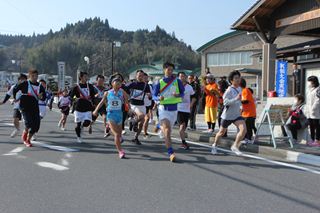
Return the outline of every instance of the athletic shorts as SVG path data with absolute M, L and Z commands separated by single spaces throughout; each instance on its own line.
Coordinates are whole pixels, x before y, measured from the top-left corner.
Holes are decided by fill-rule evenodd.
M 118 125 L 122 125 L 123 119 L 123 113 L 122 111 L 118 111 L 116 112 L 107 112 L 107 114 L 106 118 L 107 122 L 112 122 Z
M 69 115 L 70 107 L 68 106 L 64 107 L 61 107 L 60 110 L 61 113 L 67 116 Z
M 146 114 L 147 114 L 151 111 L 152 107 L 150 106 L 146 106 Z
M 232 120 L 226 120 L 222 119 L 221 122 L 221 126 L 224 128 L 228 128 L 232 123 L 233 125 L 236 121 L 243 120 L 244 120 L 244 118 L 240 116 L 241 117 L 236 118 L 238 119 Z
M 46 105 L 39 105 L 39 109 L 40 117 L 43 118 L 45 117 L 46 113 Z
M 22 117 L 20 110 L 18 109 L 13 109 L 13 118 L 18 118 L 20 121 Z
M 92 119 L 92 113 L 91 111 L 83 112 L 75 111 L 74 113 L 75 119 L 75 123 L 84 122 L 86 120 L 90 121 L 91 123 Z
M 177 115 L 179 113 L 176 111 L 171 111 L 165 110 L 163 105 L 159 105 L 158 109 L 159 113 L 159 120 L 161 124 L 161 121 L 165 119 L 169 120 L 171 127 L 173 127 L 177 119 Z
M 131 105 L 131 109 L 137 114 L 144 114 L 145 116 L 146 112 L 146 107 L 144 105 L 138 106 L 140 105 Z
M 186 112 L 178 112 L 177 119 L 178 124 L 180 125 L 185 124 L 187 126 L 188 126 L 188 122 L 190 118 L 190 113 Z
M 215 123 L 217 119 L 217 108 L 215 107 L 205 107 L 205 120 L 206 122 Z
M 22 111 L 22 114 L 24 119 L 25 127 L 29 129 L 29 132 L 33 134 L 39 131 L 40 125 L 40 118 L 39 111 L 37 110 L 33 111 Z

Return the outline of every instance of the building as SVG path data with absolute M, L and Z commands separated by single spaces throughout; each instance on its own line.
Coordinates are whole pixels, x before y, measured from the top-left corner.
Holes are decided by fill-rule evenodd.
M 279 59 L 290 61 L 294 64 L 294 93 L 305 93 L 307 89 L 306 86 L 306 78 L 311 74 L 320 77 L 320 55 L 319 40 L 307 41 L 301 41 L 296 44 L 289 45 L 285 47 L 281 47 L 275 42 L 279 37 L 291 35 L 302 36 L 307 39 L 310 37 L 320 37 L 320 0 L 259 0 L 250 8 L 232 25 L 232 29 L 238 30 L 246 32 L 255 33 L 263 43 L 262 48 L 262 89 L 264 93 L 274 89 L 276 72 L 274 60 Z
M 242 31 L 232 31 L 232 32 L 225 34 L 210 41 L 196 50 L 201 53 L 201 73 L 203 74 L 208 70 L 218 78 L 223 76 L 227 76 L 232 70 L 239 70 L 247 81 L 247 85 L 253 89 L 257 97 L 261 99 L 261 95 L 262 63 L 262 57 L 261 55 L 263 43 L 255 33 L 249 33 Z M 307 42 L 317 39 L 313 37 L 310 38 L 298 36 L 281 36 L 274 42 L 278 44 L 278 48 L 295 45 L 302 42 Z M 288 74 L 289 84 L 288 92 L 291 96 L 293 93 L 293 69 L 290 65 Z

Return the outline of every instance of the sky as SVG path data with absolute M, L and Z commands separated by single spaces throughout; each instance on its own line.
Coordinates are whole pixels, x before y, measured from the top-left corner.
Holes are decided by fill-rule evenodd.
M 174 32 L 177 38 L 182 40 L 193 48 L 196 49 L 207 42 L 221 35 L 230 31 L 231 25 L 257 0 L 161 0 L 159 1 L 151 0 L 50 0 L 0 0 L 0 34 L 20 34 L 29 35 L 42 33 L 46 33 L 51 29 L 55 31 L 59 30 L 68 23 L 73 23 L 92 17 L 99 17 L 102 19 L 108 19 L 111 27 L 129 31 L 133 31 L 139 29 L 144 29 L 153 30 L 158 25 L 170 33 Z

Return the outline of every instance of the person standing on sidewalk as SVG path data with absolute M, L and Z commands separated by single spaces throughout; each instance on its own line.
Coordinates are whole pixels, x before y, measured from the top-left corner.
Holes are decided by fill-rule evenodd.
M 215 83 L 215 79 L 213 75 L 211 74 L 207 74 L 206 78 L 207 84 L 205 87 L 206 100 L 205 111 L 205 121 L 207 122 L 208 128 L 207 133 L 213 133 L 215 128 L 217 117 L 218 98 L 220 95 L 217 84 Z
M 190 129 L 192 130 L 196 130 L 196 116 L 199 102 L 201 95 L 201 89 L 199 83 L 195 80 L 195 76 L 193 75 L 189 75 L 188 78 L 189 83 L 192 88 L 193 88 L 194 94 L 191 98 L 193 99 L 193 98 L 195 99 L 195 103 L 193 104 L 191 109 L 190 112 Z
M 17 93 L 21 90 L 20 107 L 25 123 L 25 129 L 22 135 L 22 140 L 24 144 L 28 147 L 32 147 L 31 140 L 33 135 L 39 131 L 41 119 L 40 120 L 39 105 L 39 100 L 43 101 L 46 100 L 46 94 L 45 90 L 39 82 L 37 82 L 38 76 L 38 71 L 35 69 L 29 69 L 28 74 L 29 80 L 23 82 L 18 85 L 14 88 L 13 95 L 16 100 L 17 98 Z
M 252 144 L 253 143 L 252 138 L 254 129 L 255 129 L 256 109 L 256 107 L 255 100 L 252 93 L 250 89 L 246 87 L 246 83 L 245 79 L 241 78 L 240 86 L 242 89 L 241 101 L 242 103 L 242 116 L 245 120 L 247 131 L 245 138 L 245 144 L 251 143 Z
M 309 121 L 310 129 L 311 141 L 308 142 L 308 145 L 311 146 L 320 147 L 320 92 L 319 81 L 317 77 L 315 76 L 312 76 L 308 77 L 307 82 L 309 90 L 307 94 L 307 96 L 305 108 L 305 114 Z
M 167 62 L 163 64 L 164 74 L 165 75 L 154 87 L 153 93 L 153 97 L 155 101 L 160 101 L 160 104 L 158 108 L 159 112 L 159 117 L 162 133 L 163 131 L 166 146 L 170 161 L 175 163 L 176 158 L 172 146 L 171 138 L 171 134 L 172 128 L 175 123 L 177 119 L 177 104 L 182 102 L 182 99 L 184 95 L 184 87 L 181 81 L 173 75 L 173 71 L 175 67 L 172 63 Z
M 177 121 L 179 125 L 179 132 L 182 143 L 181 147 L 186 150 L 188 150 L 189 146 L 186 142 L 185 137 L 186 139 L 186 135 L 185 131 L 187 126 L 188 126 L 188 122 L 190 117 L 190 109 L 192 109 L 196 102 L 196 98 L 192 98 L 195 93 L 192 87 L 188 84 L 186 74 L 183 72 L 179 72 L 178 76 L 181 81 L 183 85 L 185 90 L 183 99 L 181 103 L 178 103 L 178 112 Z
M 222 115 L 222 121 L 220 129 L 215 138 L 215 140 L 212 146 L 212 154 L 217 154 L 217 146 L 221 137 L 224 135 L 229 125 L 233 124 L 237 127 L 239 131 L 238 132 L 235 141 L 231 147 L 231 149 L 235 154 L 240 155 L 242 154 L 239 149 L 241 142 L 245 136 L 246 132 L 246 125 L 242 116 L 241 115 L 241 93 L 242 93 L 240 85 L 241 76 L 239 71 L 233 71 L 229 74 L 228 79 L 231 84 L 232 85 L 228 88 L 223 97 L 224 103 L 224 109 Z
M 20 130 L 20 122 L 22 118 L 22 116 L 20 110 L 20 103 L 21 91 L 18 91 L 16 98 L 13 102 L 13 120 L 14 128 L 15 128 L 11 134 L 10 135 L 11 138 L 15 137 Z M 18 85 L 27 80 L 27 76 L 24 74 L 20 74 L 19 78 L 18 79 L 18 83 L 11 86 L 4 99 L 3 102 L 0 103 L 0 105 L 5 104 L 10 98 L 13 94 L 14 88 Z

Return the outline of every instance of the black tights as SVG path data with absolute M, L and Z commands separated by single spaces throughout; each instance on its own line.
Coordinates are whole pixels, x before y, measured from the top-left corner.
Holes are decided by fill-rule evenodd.
M 87 120 L 85 120 L 82 125 L 81 121 L 80 123 L 79 121 L 76 126 L 75 131 L 77 135 L 77 137 L 81 137 L 81 131 L 82 127 L 88 127 L 90 125 L 91 121 Z
M 320 119 L 307 119 L 309 120 L 310 128 L 310 132 L 311 138 L 313 141 L 316 140 L 320 140 Z
M 208 128 L 209 129 L 213 129 L 214 131 L 216 123 L 207 122 Z

